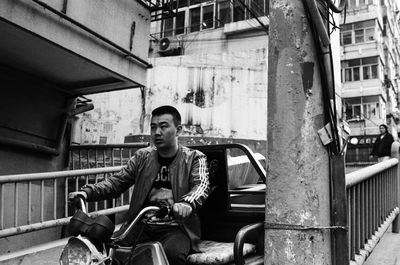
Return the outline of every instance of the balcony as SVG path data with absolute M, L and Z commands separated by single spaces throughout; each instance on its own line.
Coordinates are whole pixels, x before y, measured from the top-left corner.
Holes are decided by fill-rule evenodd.
M 383 24 L 382 13 L 382 9 L 380 5 L 372 4 L 368 4 L 370 5 L 365 5 L 358 7 L 348 7 L 346 11 L 346 21 L 344 21 L 344 16 L 341 17 L 341 24 L 345 23 L 343 22 L 350 23 L 367 20 L 374 18 L 377 18 L 381 24 L 382 26 Z
M 376 41 L 372 41 L 361 43 L 352 44 L 346 45 L 341 45 L 340 49 L 341 51 L 341 60 L 348 60 L 358 58 L 370 57 L 375 56 L 379 56 L 384 59 L 383 48 L 384 48 L 382 44 L 375 40 Z
M 383 97 L 386 102 L 386 94 L 383 87 L 382 82 L 380 79 L 370 79 L 372 80 L 367 80 L 351 82 L 346 82 L 342 84 L 342 98 L 347 98 L 365 96 L 379 95 Z

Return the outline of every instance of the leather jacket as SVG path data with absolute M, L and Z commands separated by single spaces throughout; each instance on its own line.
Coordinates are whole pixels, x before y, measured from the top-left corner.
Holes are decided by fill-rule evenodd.
M 156 147 L 149 147 L 137 150 L 125 166 L 117 173 L 96 184 L 86 185 L 82 188 L 87 194 L 87 201 L 95 201 L 108 199 L 117 197 L 131 186 L 135 184 L 130 201 L 130 206 L 126 216 L 126 223 L 130 223 L 142 208 L 145 201 L 152 187 L 153 182 L 157 175 L 160 166 L 158 162 L 158 155 Z M 175 158 L 169 166 L 173 198 L 175 202 L 185 202 L 190 204 L 193 210 L 191 216 L 184 221 L 182 225 L 184 230 L 191 240 L 193 250 L 198 251 L 197 245 L 201 236 L 200 225 L 198 210 L 204 203 L 208 196 L 209 188 L 208 170 L 206 157 L 202 152 L 179 145 L 177 154 Z M 124 229 L 124 224 L 121 229 Z

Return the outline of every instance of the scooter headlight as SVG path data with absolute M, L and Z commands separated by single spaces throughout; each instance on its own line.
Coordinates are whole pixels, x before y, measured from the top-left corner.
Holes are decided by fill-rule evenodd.
M 92 259 L 92 255 L 90 250 L 82 241 L 72 238 L 74 239 L 69 240 L 68 244 L 65 246 L 62 252 L 60 259 L 60 265 L 88 265 L 90 264 Z

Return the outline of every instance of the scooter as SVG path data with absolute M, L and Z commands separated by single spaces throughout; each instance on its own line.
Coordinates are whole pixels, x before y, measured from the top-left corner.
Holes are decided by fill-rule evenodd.
M 84 198 L 78 197 L 78 209 L 72 217 L 68 226 L 68 230 L 72 236 L 64 247 L 59 260 L 59 265 L 121 265 L 125 264 L 134 265 L 169 265 L 167 258 L 162 246 L 159 242 L 149 242 L 136 245 L 134 248 L 121 246 L 118 242 L 122 241 L 140 221 L 149 219 L 155 217 L 159 218 L 170 214 L 170 208 L 164 205 L 156 206 L 149 206 L 142 209 L 133 221 L 129 225 L 121 235 L 113 236 L 115 227 L 112 221 L 106 216 L 98 216 L 94 219 L 88 216 Z

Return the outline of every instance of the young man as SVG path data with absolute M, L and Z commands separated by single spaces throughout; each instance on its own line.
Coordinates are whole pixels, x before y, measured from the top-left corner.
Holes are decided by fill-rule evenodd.
M 159 241 L 163 246 L 170 264 L 175 265 L 186 264 L 186 258 L 189 253 L 190 249 L 197 250 L 197 244 L 200 237 L 200 225 L 197 211 L 204 203 L 208 195 L 209 185 L 206 156 L 199 151 L 190 149 L 178 144 L 178 136 L 182 130 L 180 114 L 173 106 L 162 106 L 153 110 L 151 121 L 151 137 L 153 146 L 138 150 L 120 172 L 101 182 L 91 185 L 85 185 L 80 192 L 74 192 L 70 194 L 70 200 L 79 195 L 85 197 L 89 201 L 97 201 L 117 197 L 131 186 L 135 184 L 126 221 L 128 225 L 144 206 L 160 201 L 164 201 L 170 205 L 173 213 L 173 217 L 153 221 L 143 224 L 143 231 L 137 242 Z M 136 240 L 134 232 L 124 243 L 124 245 L 132 245 Z M 127 227 L 123 225 L 122 230 Z

